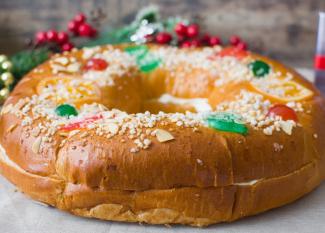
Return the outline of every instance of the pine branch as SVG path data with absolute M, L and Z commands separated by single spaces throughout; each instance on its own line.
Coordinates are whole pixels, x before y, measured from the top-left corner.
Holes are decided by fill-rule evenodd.
M 15 82 L 17 82 L 26 74 L 34 68 L 48 59 L 50 55 L 50 51 L 47 49 L 43 48 L 41 49 L 29 50 L 25 50 L 17 53 L 13 55 L 10 59 L 13 65 L 13 67 L 12 72 L 15 78 Z

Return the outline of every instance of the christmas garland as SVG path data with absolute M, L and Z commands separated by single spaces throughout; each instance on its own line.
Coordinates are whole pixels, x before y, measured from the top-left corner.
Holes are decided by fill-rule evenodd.
M 68 22 L 66 31 L 58 31 L 54 30 L 40 31 L 36 33 L 34 39 L 30 41 L 28 49 L 19 52 L 8 58 L 6 55 L 0 55 L 0 104 L 6 99 L 16 83 L 26 74 L 31 70 L 48 59 L 54 53 L 69 51 L 75 47 L 80 48 L 85 46 L 89 47 L 107 44 L 130 43 L 140 44 L 149 43 L 166 44 L 183 48 L 221 45 L 223 42 L 219 36 L 201 32 L 199 22 L 178 17 L 170 17 L 163 19 L 160 14 L 158 7 L 154 6 L 150 6 L 140 10 L 133 21 L 129 24 L 119 28 L 107 28 L 98 32 L 105 15 L 101 10 L 92 11 L 88 17 L 83 13 L 77 14 L 73 19 Z M 234 35 L 229 38 L 228 43 L 240 50 L 246 50 L 247 44 L 239 37 Z M 148 70 L 148 67 L 143 68 Z

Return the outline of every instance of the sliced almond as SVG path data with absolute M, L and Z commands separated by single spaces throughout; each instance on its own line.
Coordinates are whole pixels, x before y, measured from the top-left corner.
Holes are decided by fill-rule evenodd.
M 80 66 L 78 63 L 75 63 L 68 65 L 66 70 L 71 73 L 77 72 L 79 70 Z
M 74 131 L 70 131 L 68 136 L 71 137 L 75 135 L 79 132 L 81 131 L 79 130 L 72 130 Z
M 34 142 L 32 146 L 32 148 L 31 148 L 34 153 L 38 153 L 39 151 L 42 140 L 42 137 L 38 137 Z
M 7 132 L 12 132 L 17 126 L 17 124 L 14 124 L 10 126 L 9 127 L 7 130 Z
M 61 71 L 65 71 L 66 68 L 63 66 L 56 64 L 51 64 L 51 68 L 56 71 L 60 72 Z
M 9 113 L 10 111 L 13 107 L 13 105 L 11 104 L 8 105 L 2 108 L 1 113 L 1 115 Z
M 16 105 L 15 105 L 18 110 L 22 109 L 27 103 L 28 100 L 24 99 L 20 99 Z
M 66 66 L 69 62 L 68 58 L 64 57 L 59 57 L 55 59 L 54 60 L 54 61 L 60 64 L 65 66 L 65 64 Z
M 162 129 L 156 129 L 156 132 L 155 133 L 157 138 L 159 142 L 164 142 L 169 141 L 174 139 L 174 136 L 167 131 Z
M 104 105 L 100 104 L 98 104 L 99 109 L 102 111 L 106 111 L 107 109 Z
M 41 131 L 39 127 L 37 127 L 33 129 L 31 134 L 33 135 L 31 136 L 37 137 L 40 133 Z
M 67 132 L 59 132 L 59 135 L 63 137 L 66 137 L 70 134 Z
M 292 134 L 292 130 L 294 125 L 292 123 L 285 121 L 281 121 L 280 124 L 282 130 L 289 135 L 290 135 Z
M 84 132 L 79 136 L 82 138 L 87 137 L 89 135 L 88 132 Z

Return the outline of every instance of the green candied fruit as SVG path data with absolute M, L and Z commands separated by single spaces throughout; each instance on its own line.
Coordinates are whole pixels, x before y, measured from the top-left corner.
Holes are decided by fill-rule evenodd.
M 137 58 L 137 64 L 139 67 L 140 71 L 144 72 L 145 73 L 150 72 L 160 66 L 161 60 L 155 56 L 149 53 L 147 53 Z
M 249 67 L 252 71 L 255 77 L 260 78 L 266 76 L 270 71 L 270 66 L 266 63 L 265 62 L 260 60 L 256 60 L 256 61 L 250 63 L 249 66 Z
M 248 129 L 244 123 L 243 124 L 242 118 L 238 115 L 233 113 L 223 112 L 219 112 L 208 116 L 206 120 L 208 124 L 208 126 L 214 129 L 222 131 L 237 133 L 244 135 L 248 134 Z
M 55 111 L 57 115 L 66 117 L 73 116 L 77 116 L 78 114 L 77 110 L 72 106 L 68 104 L 61 104 L 63 105 L 59 105 L 55 110 Z
M 140 45 L 136 46 L 130 46 L 125 48 L 124 51 L 133 56 L 137 57 L 137 58 L 141 56 L 143 56 L 148 53 L 149 50 L 147 45 Z

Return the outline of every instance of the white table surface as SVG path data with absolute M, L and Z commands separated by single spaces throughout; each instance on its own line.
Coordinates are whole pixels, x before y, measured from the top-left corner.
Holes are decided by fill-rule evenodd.
M 128 223 L 120 223 L 81 218 L 69 214 L 53 208 L 45 206 L 33 201 L 21 193 L 16 191 L 15 187 L 0 176 L 0 233 L 148 233 L 162 233 L 185 232 L 194 233 L 198 232 L 203 233 L 208 233 L 212 232 L 221 233 L 283 233 L 291 232 L 300 233 L 320 233 L 325 232 L 325 182 L 314 191 L 301 199 L 291 204 L 256 216 L 250 217 L 231 223 L 218 224 L 204 229 L 194 228 L 183 226 L 171 226 L 173 227 L 143 225 Z M 299 70 L 312 81 L 312 73 L 308 70 Z

